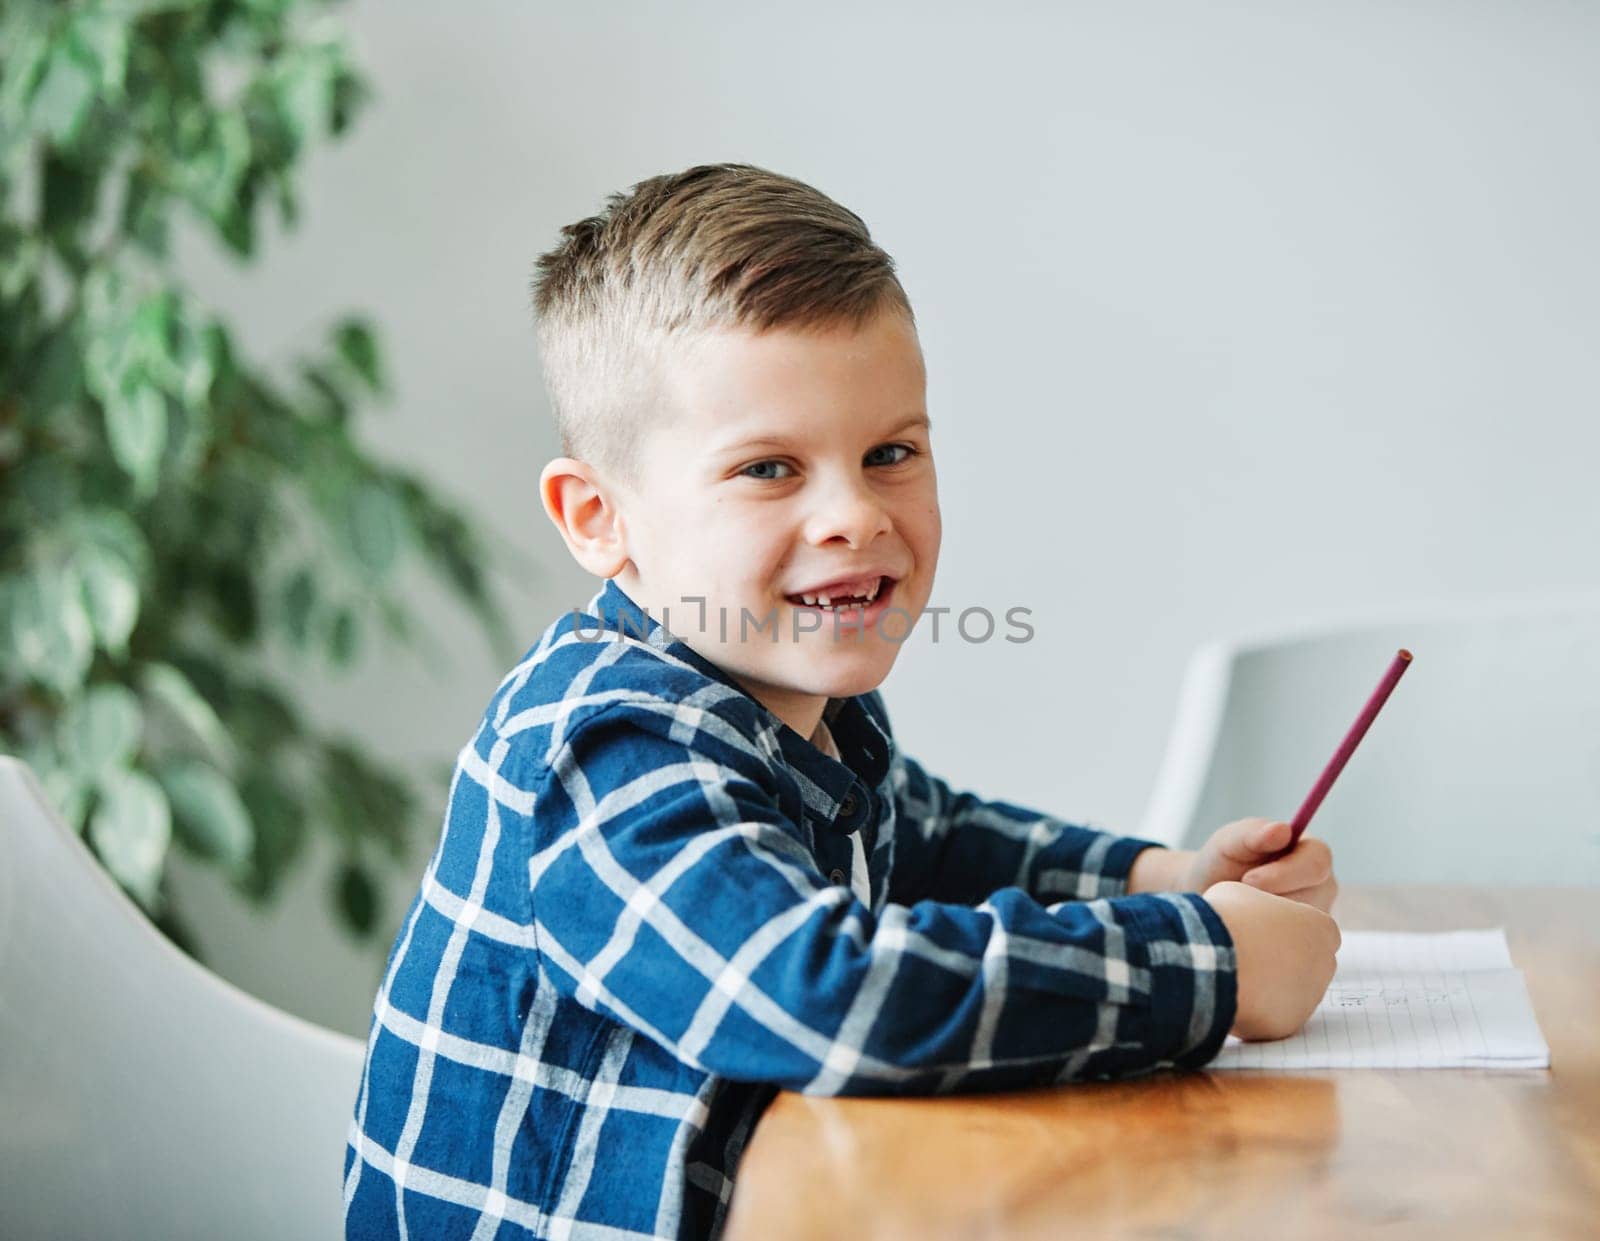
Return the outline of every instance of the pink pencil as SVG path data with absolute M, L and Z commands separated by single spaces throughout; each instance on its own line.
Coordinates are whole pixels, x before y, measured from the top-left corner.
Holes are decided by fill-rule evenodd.
M 1333 784 L 1412 660 L 1411 652 L 1401 649 L 1302 805 L 1291 823 L 1292 832 L 1289 844 L 1278 856 L 1291 851 L 1302 835 Z

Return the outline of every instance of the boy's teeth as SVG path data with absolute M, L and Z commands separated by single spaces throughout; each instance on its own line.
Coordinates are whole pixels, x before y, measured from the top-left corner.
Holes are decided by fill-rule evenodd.
M 799 596 L 807 606 L 817 606 L 837 610 L 831 596 L 825 594 L 819 595 L 803 593 Z M 854 606 L 860 606 L 873 602 L 879 594 L 883 579 L 879 578 L 872 583 Z

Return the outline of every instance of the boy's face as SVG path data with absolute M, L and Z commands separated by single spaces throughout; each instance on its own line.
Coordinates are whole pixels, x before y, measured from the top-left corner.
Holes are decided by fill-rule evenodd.
M 858 331 L 847 325 L 811 331 L 716 332 L 670 358 L 663 380 L 668 419 L 644 435 L 635 485 L 614 495 L 627 557 L 617 584 L 659 622 L 666 607 L 670 631 L 723 669 L 788 724 L 808 737 L 828 697 L 864 693 L 882 683 L 930 596 L 942 533 L 926 407 L 924 364 L 915 331 L 899 314 L 887 310 Z M 867 608 L 846 604 L 836 614 L 805 603 L 802 594 L 831 588 L 831 599 L 879 592 Z

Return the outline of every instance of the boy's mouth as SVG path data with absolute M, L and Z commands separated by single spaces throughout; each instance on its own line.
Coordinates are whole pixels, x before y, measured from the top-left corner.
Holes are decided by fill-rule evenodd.
M 895 584 L 895 579 L 887 575 L 871 575 L 852 579 L 844 579 L 807 591 L 785 596 L 792 605 L 830 612 L 857 610 L 872 606 L 889 593 Z

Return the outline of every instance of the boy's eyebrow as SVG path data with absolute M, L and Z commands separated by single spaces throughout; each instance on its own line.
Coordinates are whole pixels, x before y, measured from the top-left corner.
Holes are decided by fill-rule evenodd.
M 789 438 L 781 435 L 766 434 L 746 438 L 723 445 L 714 445 L 712 451 L 716 455 L 728 454 L 758 447 L 787 447 L 791 442 Z M 931 430 L 931 419 L 924 411 L 912 415 L 886 433 L 886 437 L 891 437 L 918 426 Z

